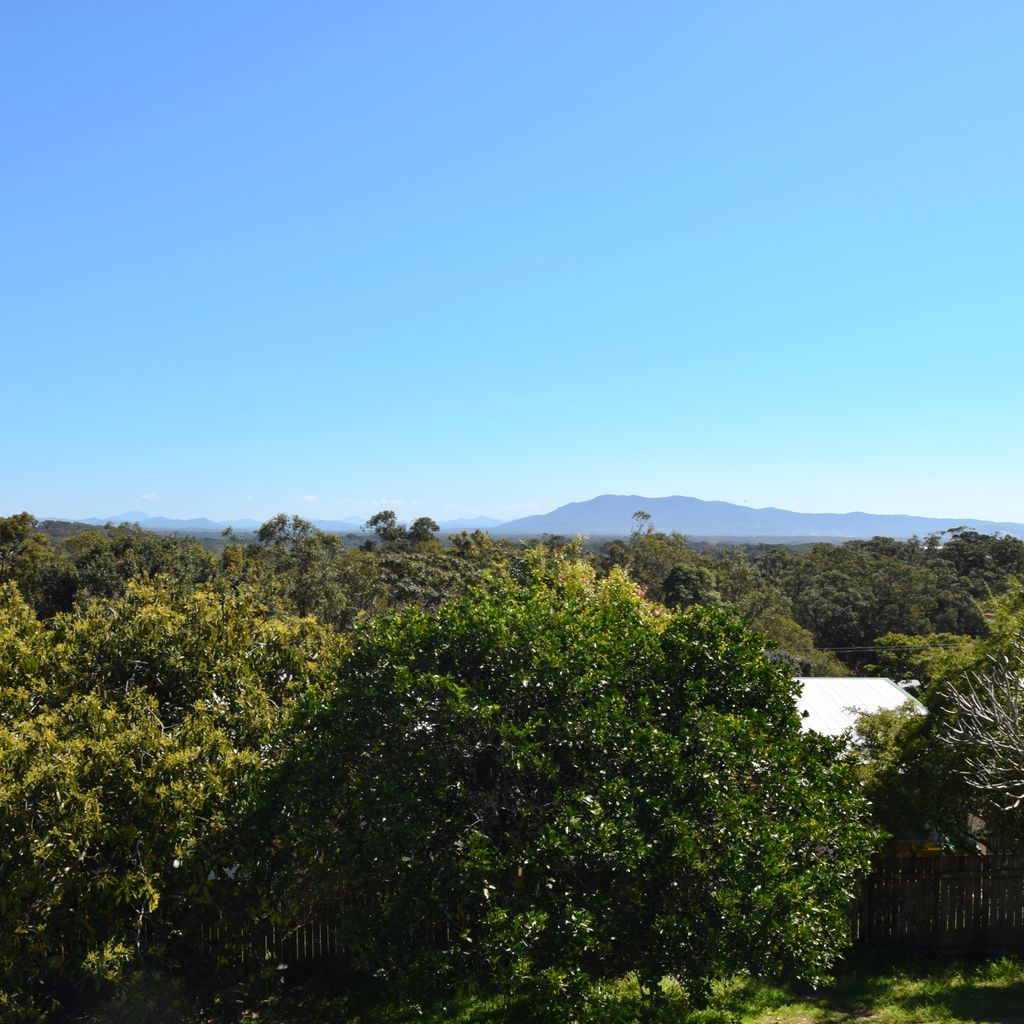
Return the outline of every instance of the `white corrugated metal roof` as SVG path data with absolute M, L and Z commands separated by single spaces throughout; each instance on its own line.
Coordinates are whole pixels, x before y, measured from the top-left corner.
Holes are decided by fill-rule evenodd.
M 924 706 L 889 679 L 884 677 L 799 677 L 795 680 L 802 687 L 797 699 L 798 709 L 803 716 L 803 730 L 813 730 L 825 735 L 838 736 L 852 727 L 861 714 L 896 708 L 909 701 L 920 714 L 926 713 Z

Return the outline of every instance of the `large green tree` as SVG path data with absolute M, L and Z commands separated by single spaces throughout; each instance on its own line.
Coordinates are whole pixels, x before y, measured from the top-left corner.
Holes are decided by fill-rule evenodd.
M 674 615 L 645 601 L 621 571 L 597 581 L 589 565 L 534 551 L 517 570 L 517 579 L 500 577 L 432 613 L 413 610 L 358 629 L 330 690 L 308 698 L 291 741 L 292 753 L 263 793 L 252 827 L 279 838 L 275 848 L 262 847 L 251 871 L 265 880 L 269 904 L 316 916 L 342 905 L 339 921 L 357 967 L 424 986 L 432 979 L 483 981 L 530 995 L 541 1011 L 571 1020 L 578 995 L 595 981 L 635 971 L 650 993 L 671 974 L 699 1001 L 713 977 L 743 969 L 823 974 L 847 939 L 846 906 L 873 843 L 852 766 L 839 744 L 801 732 L 790 674 L 764 657 L 762 640 L 717 609 L 697 608 Z
M 113 983 L 134 966 L 180 967 L 200 960 L 200 926 L 217 920 L 236 896 L 232 888 L 212 888 L 209 880 L 234 864 L 238 816 L 253 778 L 278 756 L 276 743 L 296 697 L 315 682 L 339 641 L 312 620 L 271 617 L 251 592 L 181 587 L 165 580 L 130 586 L 122 597 L 98 602 L 43 626 L 10 584 L 0 591 L 0 964 L 0 1016 L 9 1019 L 45 1011 L 62 998 Z

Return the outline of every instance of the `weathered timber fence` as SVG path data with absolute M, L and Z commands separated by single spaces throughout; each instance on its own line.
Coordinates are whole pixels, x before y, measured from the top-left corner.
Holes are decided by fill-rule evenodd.
M 204 953 L 213 953 L 224 957 L 228 962 L 268 961 L 291 964 L 340 956 L 343 952 L 336 923 L 318 920 L 291 927 L 269 924 L 247 933 L 243 941 L 239 941 L 237 932 L 217 923 L 201 928 L 200 941 Z
M 343 959 L 346 953 L 341 926 L 346 914 L 358 900 L 351 897 L 309 921 L 288 925 L 267 921 L 242 928 L 218 922 L 209 923 L 200 929 L 200 947 L 205 954 L 211 954 L 225 963 L 242 963 L 258 961 L 292 965 L 310 961 Z M 465 919 L 422 924 L 420 934 L 425 945 L 440 948 L 448 944 L 456 933 L 464 930 L 467 923 Z
M 855 944 L 865 946 L 890 945 L 937 953 L 977 955 L 1024 952 L 1024 853 L 980 855 L 967 854 L 877 858 L 850 912 L 851 938 Z M 237 932 L 214 925 L 204 928 L 200 937 L 204 950 L 244 961 L 252 959 L 294 963 L 340 957 L 344 952 L 337 922 L 346 911 L 342 907 L 323 919 L 288 927 L 265 924 L 240 942 Z M 452 937 L 453 922 L 425 928 L 425 941 L 442 945 Z
M 851 915 L 853 942 L 865 945 L 892 944 L 919 950 L 967 954 L 1024 951 L 1024 853 L 979 855 L 944 855 L 877 859 Z

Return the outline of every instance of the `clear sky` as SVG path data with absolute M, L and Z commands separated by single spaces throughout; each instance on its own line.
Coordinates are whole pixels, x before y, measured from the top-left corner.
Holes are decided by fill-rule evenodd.
M 9 2 L 0 13 L 0 514 L 107 515 L 138 508 L 155 515 L 263 518 L 281 510 L 329 520 L 393 507 L 403 515 L 514 517 L 603 493 L 675 494 L 808 511 L 898 512 L 1024 521 L 1024 59 L 1024 6 L 1019 0 L 622 2 L 129 2 Z

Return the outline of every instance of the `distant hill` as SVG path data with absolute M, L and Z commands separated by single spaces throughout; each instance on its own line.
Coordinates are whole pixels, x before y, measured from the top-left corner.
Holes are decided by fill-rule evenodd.
M 653 498 L 636 495 L 603 495 L 590 500 L 564 505 L 547 514 L 534 515 L 507 522 L 489 531 L 496 536 L 537 536 L 543 534 L 606 536 L 625 536 L 633 529 L 633 512 L 644 510 L 652 516 L 651 525 L 664 532 L 677 531 L 692 537 L 714 538 L 829 539 L 853 539 L 880 536 L 902 539 L 934 533 L 962 526 L 985 533 L 1004 533 L 1024 539 L 1024 523 L 995 522 L 966 518 L 933 518 L 902 515 L 881 515 L 858 512 L 844 513 L 803 513 L 774 508 L 756 509 L 729 503 L 679 496 Z
M 255 532 L 262 525 L 261 521 L 250 519 L 215 521 L 205 518 L 179 519 L 149 515 L 140 511 L 130 511 L 105 518 L 93 517 L 69 520 L 57 517 L 46 517 L 49 522 L 73 522 L 90 526 L 117 525 L 133 523 L 153 532 L 201 533 L 219 533 L 229 527 L 239 533 Z M 502 520 L 482 516 L 473 518 L 461 518 L 438 522 L 441 533 L 456 533 L 465 530 L 490 529 L 501 525 Z M 347 534 L 358 532 L 366 521 L 357 517 L 349 517 L 340 521 L 310 520 L 316 527 L 325 532 Z
M 93 526 L 102 526 L 108 524 L 118 525 L 133 523 L 155 532 L 170 532 L 193 533 L 219 532 L 230 526 L 238 532 L 247 532 L 257 529 L 262 524 L 255 520 L 244 519 L 219 522 L 204 518 L 179 519 L 157 516 L 151 516 L 143 512 L 131 511 L 105 518 L 95 517 L 84 518 L 76 521 Z
M 73 521 L 93 526 L 104 525 L 108 523 L 115 525 L 120 525 L 126 523 L 140 523 L 151 518 L 148 514 L 140 511 L 131 511 L 111 516 L 105 519 L 97 517 L 79 518 Z
M 962 526 L 985 533 L 999 532 L 1024 539 L 1024 524 L 963 518 L 939 518 L 861 513 L 804 513 L 775 508 L 756 508 L 683 496 L 649 497 L 638 495 L 605 495 L 564 505 L 553 511 L 505 522 L 485 516 L 439 521 L 442 534 L 483 528 L 495 536 L 586 535 L 592 537 L 627 536 L 633 527 L 632 514 L 641 509 L 651 514 L 654 528 L 666 532 L 677 531 L 694 538 L 723 539 L 761 539 L 772 542 L 794 542 L 818 539 L 839 540 L 884 536 L 901 539 L 935 533 Z M 148 530 L 189 534 L 218 534 L 229 526 L 239 533 L 253 533 L 262 523 L 252 519 L 214 521 L 207 518 L 178 519 L 152 516 L 140 511 L 130 511 L 103 519 L 94 517 L 74 521 L 91 525 L 136 523 Z M 351 516 L 341 521 L 311 520 L 320 530 L 349 535 L 359 532 L 365 520 Z
M 440 521 L 439 525 L 442 532 L 458 532 L 464 530 L 470 530 L 481 529 L 488 530 L 502 525 L 504 521 L 486 516 L 479 516 L 472 518 L 459 518 L 452 520 Z
M 208 533 L 219 533 L 229 527 L 238 533 L 251 533 L 257 531 L 262 524 L 262 520 L 242 519 L 215 521 L 203 517 L 183 519 L 155 516 L 138 511 L 121 513 L 104 518 L 92 517 L 69 520 L 58 520 L 54 517 L 48 517 L 49 521 L 71 521 L 94 526 L 136 524 L 147 530 L 158 532 L 173 532 L 185 534 Z M 313 524 L 325 532 L 350 533 L 358 531 L 365 520 L 350 518 L 339 521 L 310 520 Z

